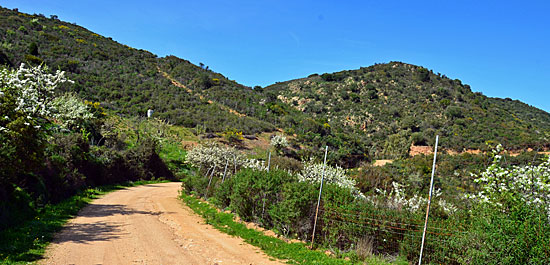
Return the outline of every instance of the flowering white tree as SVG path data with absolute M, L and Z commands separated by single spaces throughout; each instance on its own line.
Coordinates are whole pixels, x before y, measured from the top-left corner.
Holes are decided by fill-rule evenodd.
M 40 66 L 27 68 L 24 63 L 16 70 L 12 70 L 4 68 L 0 72 L 0 97 L 3 97 L 2 101 L 6 104 L 6 100 L 10 101 L 13 113 L 20 113 L 26 121 L 23 124 L 27 126 L 33 126 L 38 129 L 41 125 L 38 119 L 51 117 L 53 108 L 51 103 L 54 97 L 54 92 L 57 86 L 64 82 L 73 82 L 65 78 L 65 72 L 57 70 L 55 74 L 47 74 L 48 68 Z M 5 115 L 2 124 L 8 124 L 10 120 L 16 118 Z M 9 126 L 0 126 L 0 131 L 9 131 Z
M 87 105 L 78 97 L 73 93 L 68 93 L 56 98 L 52 102 L 52 116 L 60 122 L 61 126 L 69 129 L 76 128 L 80 128 L 84 126 L 90 120 L 94 118 L 94 116 L 89 110 Z
M 386 207 L 393 209 L 404 209 L 409 211 L 414 212 L 420 209 L 424 206 L 426 206 L 428 201 L 427 198 L 415 194 L 411 197 L 407 198 L 405 191 L 405 186 L 397 182 L 392 182 L 392 188 L 389 192 L 376 188 L 375 190 L 377 194 L 383 198 L 383 201 L 380 201 L 373 197 L 369 197 L 369 200 L 378 205 L 381 203 Z M 432 195 L 432 199 L 441 207 L 446 214 L 452 214 L 457 211 L 457 207 L 448 202 L 441 198 L 442 193 L 440 189 L 435 189 Z
M 242 167 L 246 161 L 245 157 L 233 147 L 228 147 L 213 143 L 206 143 L 206 144 L 198 146 L 187 153 L 186 162 L 204 172 L 208 172 L 218 175 L 222 175 L 226 164 L 233 166 L 234 169 Z
M 479 184 L 481 189 L 477 194 L 469 195 L 468 197 L 481 203 L 485 203 L 495 207 L 504 208 L 508 202 L 518 201 L 544 208 L 550 221 L 550 158 L 537 166 L 530 165 L 524 166 L 514 166 L 507 168 L 500 166 L 500 161 L 502 158 L 499 154 L 503 146 L 499 145 L 496 150 L 493 151 L 494 155 L 493 163 L 483 172 L 479 175 L 473 177 L 477 177 L 474 181 Z
M 54 91 L 58 84 L 67 81 L 61 71 L 51 74 L 46 73 L 47 67 L 34 67 L 28 68 L 23 64 L 18 70 L 2 68 L 0 70 L 0 183 L 11 183 L 19 172 L 25 172 L 36 167 L 42 162 L 40 158 L 43 153 L 45 139 L 44 134 L 45 126 L 49 121 L 52 109 L 51 100 L 53 99 Z
M 2 70 L 0 82 L 4 84 L 1 89 L 5 90 L 9 89 L 13 90 L 16 97 L 16 111 L 21 111 L 30 116 L 49 116 L 51 113 L 51 102 L 53 98 L 55 89 L 60 84 L 66 82 L 73 82 L 65 78 L 65 72 L 57 70 L 55 74 L 47 74 L 48 68 L 40 66 L 28 68 L 22 63 L 18 70 L 12 70 L 4 69 Z
M 355 180 L 349 178 L 346 174 L 346 170 L 338 166 L 334 167 L 327 165 L 325 166 L 321 163 L 317 163 L 312 159 L 304 162 L 304 166 L 301 172 L 298 173 L 298 180 L 303 182 L 316 183 L 320 183 L 324 174 L 324 181 L 327 183 L 331 183 L 335 184 L 340 187 L 350 190 L 355 197 L 360 198 L 366 198 L 356 187 Z
M 206 144 L 198 146 L 187 153 L 186 162 L 194 167 L 198 168 L 202 172 L 219 176 L 223 174 L 226 163 L 228 166 L 228 172 L 232 172 L 238 169 L 247 168 L 257 170 L 268 170 L 265 161 L 256 159 L 247 159 L 243 154 L 233 147 L 229 147 L 214 143 L 206 143 Z

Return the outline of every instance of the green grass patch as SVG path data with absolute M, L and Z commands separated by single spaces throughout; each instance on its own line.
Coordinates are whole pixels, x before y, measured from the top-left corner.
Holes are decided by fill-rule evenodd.
M 37 215 L 33 218 L 24 222 L 17 226 L 9 228 L 0 232 L 0 263 L 5 264 L 25 264 L 34 262 L 42 258 L 46 247 L 52 240 L 55 233 L 59 231 L 67 221 L 75 216 L 81 209 L 87 205 L 94 199 L 101 195 L 117 190 L 140 185 L 167 182 L 169 181 L 139 181 L 116 185 L 112 185 L 86 189 L 71 197 L 57 204 L 51 205 L 47 205 L 43 208 L 39 210 Z
M 216 208 L 208 203 L 206 203 L 193 196 L 181 193 L 181 198 L 194 212 L 202 216 L 206 222 L 222 232 L 231 235 L 241 237 L 246 242 L 261 249 L 268 255 L 275 258 L 286 261 L 290 264 L 361 264 L 363 263 L 352 259 L 348 260 L 340 258 L 330 257 L 320 251 L 309 249 L 305 243 L 289 243 L 277 238 L 268 236 L 257 230 L 247 228 L 244 224 L 233 221 L 233 214 L 221 212 L 218 212 Z M 372 257 L 367 260 L 367 264 L 390 264 L 376 257 Z

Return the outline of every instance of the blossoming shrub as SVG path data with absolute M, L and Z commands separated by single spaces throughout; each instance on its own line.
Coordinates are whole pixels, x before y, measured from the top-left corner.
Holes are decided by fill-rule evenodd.
M 33 178 L 29 173 L 37 170 L 41 167 L 44 157 L 43 153 L 46 145 L 46 126 L 50 124 L 47 119 L 51 112 L 51 102 L 55 88 L 59 84 L 67 81 L 63 72 L 58 71 L 54 74 L 48 74 L 46 69 L 42 67 L 34 67 L 28 68 L 23 64 L 19 69 L 15 70 L 4 68 L 0 70 L 0 143 L 0 169 L 0 183 L 5 184 L 0 186 L 0 201 L 6 202 L 13 191 L 13 184 L 17 185 L 23 183 L 34 183 Z
M 495 152 L 494 160 L 492 164 L 473 181 L 480 184 L 480 191 L 476 194 L 470 196 L 471 199 L 499 208 L 508 209 L 513 205 L 520 202 L 542 208 L 547 213 L 547 217 L 550 223 L 550 158 L 537 166 L 527 165 L 529 166 L 513 166 L 509 168 L 500 166 L 501 158 L 498 148 Z
M 350 178 L 346 175 L 346 170 L 338 166 L 334 167 L 327 165 L 325 166 L 321 163 L 317 163 L 312 159 L 311 159 L 304 162 L 303 168 L 301 172 L 297 174 L 299 181 L 307 182 L 312 183 L 320 183 L 323 177 L 326 183 L 331 183 L 336 185 L 342 188 L 347 189 L 355 196 L 358 198 L 365 198 L 365 196 L 356 188 L 356 184 L 354 180 Z
M 245 164 L 246 160 L 242 154 L 236 149 L 231 147 L 227 147 L 216 143 L 207 143 L 196 147 L 188 152 L 186 158 L 186 162 L 192 166 L 198 169 L 201 174 L 206 175 L 215 174 L 213 175 L 221 176 L 225 170 L 225 166 L 227 163 L 229 171 L 236 171 L 236 169 L 240 168 Z
M 94 118 L 93 114 L 89 111 L 88 106 L 79 98 L 73 93 L 67 93 L 63 95 L 54 99 L 52 103 L 54 110 L 53 117 L 58 120 L 61 126 L 68 129 L 82 129 Z
M 480 191 L 468 197 L 476 203 L 470 213 L 471 217 L 471 226 L 465 237 L 458 241 L 463 245 L 465 250 L 459 259 L 463 263 L 480 264 L 550 264 L 550 258 L 550 188 L 550 158 L 538 165 L 504 167 L 500 165 L 500 145 L 494 152 L 494 161 L 487 169 L 477 176 L 476 182 L 480 185 Z
M 281 153 L 283 149 L 289 146 L 289 143 L 287 139 L 284 135 L 280 134 L 277 134 L 273 136 L 270 141 L 270 145 L 275 148 L 275 150 L 279 153 Z
M 392 188 L 389 192 L 375 187 L 376 196 L 369 196 L 368 199 L 376 205 L 392 209 L 412 211 L 410 212 L 424 211 L 428 201 L 427 197 L 422 196 L 418 194 L 414 194 L 411 196 L 407 196 L 405 192 L 405 186 L 397 182 L 392 182 Z M 441 198 L 442 193 L 440 189 L 434 187 L 432 197 L 431 210 L 433 216 L 434 208 L 442 210 L 445 215 L 450 215 L 458 211 L 458 208 L 452 204 Z
M 237 172 L 239 169 L 246 168 L 258 170 L 267 170 L 267 164 L 265 160 L 251 159 L 247 159 L 243 154 L 233 147 L 228 147 L 214 142 L 210 142 L 196 147 L 187 153 L 186 162 L 197 169 L 198 169 L 200 175 L 208 177 L 211 175 L 221 177 L 226 170 L 225 168 L 227 164 L 227 170 L 226 175 L 231 175 Z

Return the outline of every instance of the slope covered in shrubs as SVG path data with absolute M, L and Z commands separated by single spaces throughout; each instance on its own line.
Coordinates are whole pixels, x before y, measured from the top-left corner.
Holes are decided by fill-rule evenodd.
M 308 114 L 318 123 L 305 123 L 294 128 L 296 133 L 305 140 L 323 136 L 344 133 L 356 141 L 368 143 L 364 151 L 372 156 L 388 158 L 406 157 L 412 142 L 418 145 L 432 145 L 436 135 L 440 135 L 442 147 L 459 151 L 466 149 L 484 149 L 487 141 L 505 144 L 508 149 L 548 148 L 548 133 L 550 129 L 550 117 L 548 113 L 515 100 L 507 99 L 489 98 L 479 93 L 472 92 L 470 86 L 419 66 L 398 62 L 391 62 L 354 70 L 311 76 L 305 78 L 275 84 L 264 89 L 268 93 L 276 94 L 283 101 Z
M 101 103 L 104 107 L 126 116 L 145 115 L 146 109 L 154 109 L 156 117 L 202 132 L 221 132 L 233 130 L 247 134 L 278 130 L 297 137 L 291 144 L 296 152 L 295 157 L 307 157 L 317 153 L 319 146 L 327 145 L 339 151 L 329 154 L 345 168 L 358 166 L 361 161 L 369 161 L 375 158 L 393 158 L 406 157 L 411 144 L 431 145 L 436 134 L 440 134 L 444 148 L 460 151 L 464 149 L 484 149 L 486 141 L 501 142 L 509 149 L 548 148 L 548 131 L 550 127 L 550 114 L 515 100 L 490 98 L 471 91 L 470 86 L 418 66 L 396 62 L 376 65 L 355 70 L 319 75 L 315 74 L 306 78 L 273 84 L 265 88 L 259 87 L 252 88 L 241 85 L 213 71 L 203 64 L 199 66 L 174 56 L 160 58 L 150 52 L 135 49 L 89 31 L 82 27 L 42 15 L 31 15 L 0 8 L 0 27 L 1 44 L 0 51 L 0 63 L 16 67 L 21 63 L 49 65 L 53 69 L 65 70 L 73 83 L 62 84 L 59 90 L 77 93 L 83 99 Z

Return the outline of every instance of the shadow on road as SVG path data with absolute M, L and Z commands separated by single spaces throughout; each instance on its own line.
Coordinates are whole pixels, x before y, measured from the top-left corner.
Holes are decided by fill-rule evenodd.
M 159 215 L 161 212 L 142 211 L 129 208 L 123 205 L 117 204 L 92 204 L 83 209 L 78 215 L 85 217 L 103 217 L 120 214 L 121 215 L 132 215 L 136 214 L 151 215 Z
M 70 242 L 85 243 L 95 241 L 106 241 L 119 238 L 121 235 L 122 225 L 113 223 L 97 222 L 99 223 L 85 224 L 72 224 L 66 227 L 66 229 L 62 232 L 61 236 L 55 239 L 55 242 L 61 243 L 66 242 Z
M 129 234 L 122 231 L 124 224 L 116 222 L 108 222 L 100 221 L 102 222 L 80 223 L 70 223 L 54 241 L 58 243 L 69 242 L 85 243 L 95 241 L 106 241 L 119 238 L 120 237 Z M 116 215 L 159 215 L 161 212 L 155 212 L 135 210 L 119 204 L 95 204 L 87 206 L 79 214 L 80 217 L 91 218 L 104 217 Z

